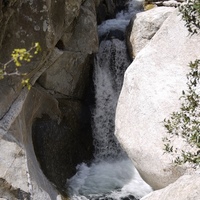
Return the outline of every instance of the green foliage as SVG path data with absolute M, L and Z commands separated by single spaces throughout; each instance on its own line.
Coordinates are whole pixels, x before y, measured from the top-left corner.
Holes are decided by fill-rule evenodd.
M 187 76 L 187 91 L 182 91 L 182 96 L 180 99 L 182 103 L 180 109 L 180 111 L 172 113 L 170 118 L 164 120 L 164 125 L 168 133 L 168 137 L 163 138 L 165 152 L 176 155 L 174 162 L 179 165 L 187 162 L 192 163 L 199 166 L 200 162 L 200 98 L 200 68 L 199 70 L 200 60 L 198 59 L 189 64 L 190 70 Z M 189 0 L 179 6 L 179 10 L 182 16 L 182 18 L 185 22 L 185 25 L 191 35 L 199 33 L 200 27 L 200 0 Z M 176 137 L 180 137 L 187 143 L 189 147 L 187 150 L 174 148 L 172 144 L 172 140 Z
M 200 0 L 187 0 L 187 2 L 179 6 L 179 11 L 180 11 L 182 15 L 182 19 L 186 22 L 186 27 L 187 27 L 189 32 L 192 34 L 198 33 L 200 28 Z
M 2 79 L 6 76 L 11 76 L 16 75 L 24 77 L 28 74 L 26 73 L 20 73 L 19 68 L 21 65 L 22 67 L 22 62 L 30 62 L 33 57 L 33 54 L 38 54 L 41 50 L 41 48 L 38 42 L 37 42 L 28 50 L 27 50 L 24 48 L 18 49 L 14 49 L 11 55 L 12 58 L 6 63 L 5 64 L 1 64 L 2 66 L 2 68 L 0 68 L 0 79 Z M 22 78 L 22 84 L 23 86 L 27 86 L 29 90 L 31 88 L 31 84 L 29 83 L 29 79 Z M 14 62 L 16 67 L 15 67 L 14 71 L 10 72 L 8 72 L 9 64 L 11 63 Z
M 170 118 L 164 120 L 164 125 L 167 130 L 169 134 L 169 137 L 163 139 L 164 143 L 164 150 L 169 153 L 177 153 L 177 149 L 175 149 L 171 144 L 171 138 L 174 136 L 181 137 L 190 145 L 191 149 L 196 150 L 190 152 L 183 150 L 181 156 L 175 158 L 175 163 L 182 164 L 188 162 L 196 164 L 200 164 L 200 98 L 199 100 L 200 94 L 200 71 L 199 67 L 200 63 L 200 59 L 195 61 L 189 64 L 190 70 L 187 76 L 187 86 L 188 90 L 182 92 L 182 96 L 180 99 L 182 102 L 180 109 L 180 111 L 172 113 Z

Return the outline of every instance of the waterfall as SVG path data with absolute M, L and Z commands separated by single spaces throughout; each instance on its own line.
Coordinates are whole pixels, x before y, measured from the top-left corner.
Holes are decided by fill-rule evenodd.
M 123 75 L 127 67 L 131 63 L 127 55 L 125 42 L 118 39 L 103 40 L 100 45 L 98 54 L 96 56 L 94 74 L 95 98 L 96 105 L 93 114 L 93 134 L 95 150 L 94 158 L 101 160 L 107 160 L 120 158 L 125 156 L 125 153 L 123 152 L 114 135 L 114 119 L 117 102 L 122 85 L 123 79 Z
M 94 159 L 88 166 L 85 162 L 77 166 L 77 172 L 71 179 L 67 180 L 67 188 L 72 200 L 100 200 L 139 199 L 151 191 L 151 187 L 144 182 L 124 151 L 121 148 L 114 135 L 114 131 L 115 111 L 119 95 L 123 81 L 123 75 L 130 62 L 127 53 L 127 49 L 123 34 L 128 23 L 132 15 L 134 15 L 136 11 L 136 5 L 139 5 L 134 1 L 130 1 L 126 12 L 123 11 L 117 14 L 116 19 L 108 20 L 99 26 L 99 35 L 102 39 L 100 44 L 99 51 L 95 58 L 94 75 L 95 101 L 95 107 L 93 111 L 93 134 L 95 151 L 94 154 Z M 119 31 L 117 35 L 115 34 Z

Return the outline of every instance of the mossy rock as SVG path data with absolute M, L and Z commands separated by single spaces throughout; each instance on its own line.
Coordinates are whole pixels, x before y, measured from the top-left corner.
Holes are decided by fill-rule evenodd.
M 144 5 L 144 10 L 146 11 L 154 8 L 157 7 L 155 4 L 151 3 Z

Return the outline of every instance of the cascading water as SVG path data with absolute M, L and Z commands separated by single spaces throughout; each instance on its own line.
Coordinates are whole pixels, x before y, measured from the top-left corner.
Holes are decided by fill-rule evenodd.
M 129 22 L 130 18 L 135 14 L 138 3 L 134 1 L 130 1 L 126 12 L 118 13 L 116 19 L 108 20 L 99 26 L 99 35 L 101 38 L 104 34 L 104 38 L 100 44 L 99 51 L 95 59 L 94 79 L 95 93 L 95 108 L 93 112 L 93 134 L 95 151 L 94 154 L 94 159 L 90 165 L 83 163 L 77 166 L 77 174 L 67 181 L 67 187 L 72 200 L 86 200 L 90 199 L 95 200 L 100 200 L 139 199 L 143 196 L 151 192 L 151 187 L 144 182 L 124 151 L 121 148 L 114 135 L 114 120 L 116 105 L 122 85 L 124 72 L 129 65 L 130 61 L 127 55 L 126 45 L 122 36 L 120 39 L 114 38 L 109 34 L 114 30 L 124 31 Z
M 111 160 L 120 158 L 125 156 L 125 154 L 120 147 L 114 136 L 114 119 L 115 111 L 120 90 L 122 86 L 123 76 L 125 70 L 130 63 L 129 59 L 126 52 L 126 47 L 124 42 L 117 39 L 103 40 L 100 45 L 98 54 L 96 56 L 94 74 L 95 98 L 96 105 L 93 114 L 93 134 L 95 150 L 95 154 L 94 155 L 96 160 Z

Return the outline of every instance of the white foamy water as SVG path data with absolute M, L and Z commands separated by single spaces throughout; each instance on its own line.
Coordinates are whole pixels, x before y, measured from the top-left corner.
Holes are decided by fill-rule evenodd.
M 127 10 L 123 11 L 122 11 L 117 14 L 115 19 L 110 19 L 105 21 L 100 25 L 98 26 L 98 30 L 99 36 L 101 36 L 105 34 L 110 30 L 116 30 L 125 31 L 126 28 L 129 23 L 131 18 L 137 14 L 137 13 L 141 11 L 141 7 L 143 0 L 137 0 L 139 1 L 134 0 L 130 0 L 127 6 L 128 8 Z
M 95 150 L 94 155 L 94 159 L 90 165 L 83 163 L 77 166 L 77 174 L 68 180 L 66 185 L 72 200 L 101 200 L 108 199 L 119 200 L 129 196 L 139 199 L 152 191 L 151 187 L 144 182 L 130 160 L 120 146 L 114 135 L 114 131 L 115 111 L 119 95 L 123 81 L 123 75 L 126 69 L 129 65 L 130 61 L 127 55 L 127 49 L 125 41 L 122 41 L 116 38 L 113 38 L 109 40 L 103 40 L 100 44 L 99 51 L 95 58 L 94 77 L 95 99 L 95 108 L 93 111 L 93 137 Z M 125 28 L 129 22 L 131 16 L 133 16 L 137 11 L 135 8 L 139 5 L 133 1 L 129 1 L 129 6 L 127 11 L 118 13 L 116 19 L 107 21 L 98 27 L 100 35 L 108 32 L 112 29 L 118 29 L 125 31 Z
M 96 58 L 94 73 L 95 98 L 96 106 L 93 112 L 93 137 L 95 149 L 95 153 L 94 155 L 96 160 L 113 159 L 124 157 L 124 153 L 121 148 L 114 135 L 114 118 L 117 102 L 122 85 L 123 79 L 123 75 L 127 67 L 130 63 L 129 59 L 126 53 L 126 47 L 125 42 L 117 39 L 107 40 L 102 41 L 100 45 L 98 54 Z
M 107 161 L 103 161 L 99 163 L 94 163 L 89 167 L 84 163 L 78 166 L 77 165 L 78 173 L 74 177 L 69 180 L 69 192 L 73 194 L 73 199 L 89 199 L 92 197 L 106 195 L 107 199 L 109 197 L 115 199 L 119 199 L 126 196 L 133 195 L 134 197 L 139 199 L 150 192 L 151 190 L 150 186 L 143 181 L 135 168 L 130 160 L 126 159 L 127 160 Z

